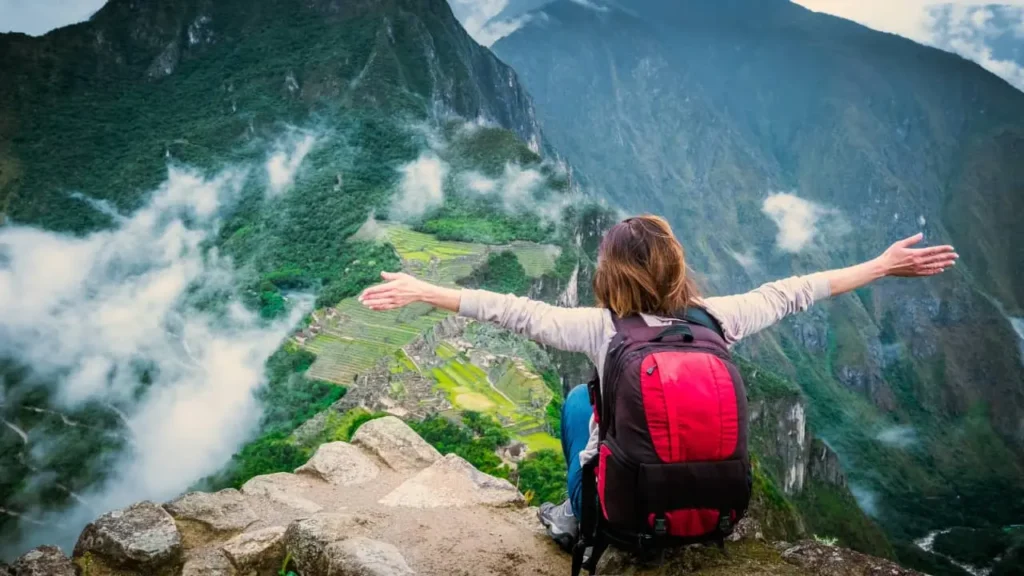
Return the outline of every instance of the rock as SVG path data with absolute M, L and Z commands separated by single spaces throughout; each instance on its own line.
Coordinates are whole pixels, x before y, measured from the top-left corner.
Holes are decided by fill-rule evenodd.
M 6 564 L 0 561 L 0 576 L 13 576 L 13 569 Z
M 456 507 L 475 505 L 504 506 L 516 504 L 523 501 L 523 497 L 512 484 L 505 480 L 490 476 L 479 471 L 462 458 L 454 454 L 450 454 L 404 482 L 380 501 L 383 505 L 419 508 Z
M 310 488 L 311 484 L 301 477 L 286 473 L 276 473 L 268 475 L 258 476 L 251 479 L 242 486 L 241 493 L 247 496 L 263 497 L 277 503 L 306 513 L 313 514 L 321 511 L 322 507 L 314 502 L 299 495 L 302 491 Z
M 731 542 L 736 542 L 747 539 L 764 540 L 764 536 L 758 521 L 750 516 L 746 516 L 739 521 L 733 529 L 733 531 L 726 539 Z
M 326 573 L 327 569 L 323 562 L 323 552 L 328 545 L 346 539 L 367 522 L 365 519 L 345 514 L 320 513 L 309 518 L 294 521 L 288 527 L 285 534 L 285 549 L 292 557 L 300 573 L 305 574 L 319 574 Z
M 344 442 L 335 442 L 321 445 L 313 456 L 306 464 L 295 470 L 295 474 L 305 474 L 314 476 L 332 485 L 348 486 L 363 483 L 376 477 L 379 473 L 379 469 L 374 462 L 355 446 Z
M 280 566 L 286 556 L 284 542 L 285 528 L 280 525 L 255 531 L 243 533 L 226 542 L 221 546 L 221 550 L 230 560 L 236 569 L 247 573 L 252 571 L 275 570 Z
M 818 576 L 922 576 L 919 572 L 907 569 L 889 561 L 869 556 L 843 548 L 832 546 L 816 541 L 801 541 L 782 552 L 782 558 L 789 563 L 799 566 Z
M 424 440 L 406 424 L 396 417 L 389 416 L 372 420 L 362 425 L 352 438 L 352 443 L 365 448 L 376 455 L 391 468 L 397 471 L 409 471 L 423 469 L 441 458 L 441 454 Z
M 103 515 L 83 530 L 74 549 L 74 557 L 78 558 L 88 554 L 108 567 L 142 571 L 154 574 L 174 570 L 180 562 L 182 550 L 181 536 L 172 517 L 161 507 L 149 501 L 144 501 L 123 509 L 113 511 Z
M 219 550 L 211 549 L 203 549 L 188 557 L 187 558 L 182 571 L 181 576 L 237 576 L 238 572 L 224 553 Z
M 394 546 L 390 544 L 361 537 L 356 537 L 328 545 L 324 552 L 327 567 L 327 576 L 410 576 L 416 573 L 407 564 L 404 558 Z
M 18 576 L 75 576 L 76 572 L 73 562 L 57 546 L 41 546 L 26 553 L 15 561 L 11 567 L 6 569 L 11 574 Z M 3 574 L 5 569 L 0 568 L 0 574 Z
M 213 494 L 198 492 L 189 493 L 163 506 L 175 519 L 182 535 L 184 548 L 189 549 L 208 542 L 210 538 L 229 538 L 241 532 L 259 519 L 250 507 L 241 493 L 233 489 L 225 489 Z

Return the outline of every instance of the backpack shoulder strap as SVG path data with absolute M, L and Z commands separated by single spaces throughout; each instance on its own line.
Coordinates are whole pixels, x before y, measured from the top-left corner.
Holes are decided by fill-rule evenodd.
M 647 328 L 648 326 L 645 320 L 639 314 L 635 314 L 625 317 L 621 317 L 612 312 L 611 314 L 612 320 L 617 333 L 626 333 L 631 330 L 638 329 Z
M 688 306 L 681 314 L 677 314 L 676 317 L 683 320 L 712 330 L 725 340 L 724 332 L 718 321 L 703 308 L 698 306 Z

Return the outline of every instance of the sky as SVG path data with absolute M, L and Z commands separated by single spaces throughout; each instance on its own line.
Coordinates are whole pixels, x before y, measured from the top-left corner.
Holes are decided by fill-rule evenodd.
M 1024 0 L 996 0 L 1003 8 L 991 9 L 992 0 L 792 0 L 810 9 L 850 19 L 875 29 L 901 35 L 924 44 L 935 46 L 961 55 L 976 62 L 1024 91 Z M 86 19 L 103 4 L 105 0 L 0 0 L 0 32 L 15 31 L 38 35 L 50 30 Z M 497 23 L 490 20 L 509 5 L 510 0 L 449 0 L 456 15 L 471 34 L 482 44 L 489 46 L 521 25 L 523 18 Z M 573 0 L 586 5 L 597 6 L 601 1 Z

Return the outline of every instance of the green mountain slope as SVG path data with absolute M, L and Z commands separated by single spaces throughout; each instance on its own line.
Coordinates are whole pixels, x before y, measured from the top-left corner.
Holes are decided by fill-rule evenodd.
M 566 0 L 547 4 L 514 33 L 493 45 L 496 54 L 515 68 L 535 100 L 546 138 L 577 169 L 580 182 L 628 211 L 651 211 L 669 216 L 709 289 L 717 293 L 744 290 L 770 278 L 851 263 L 873 255 L 894 240 L 923 229 L 930 243 L 954 242 L 963 257 L 956 270 L 929 282 L 888 281 L 833 302 L 749 343 L 744 349 L 762 364 L 794 378 L 812 400 L 809 416 L 816 430 L 838 450 L 863 498 L 891 534 L 903 542 L 950 525 L 1003 526 L 1022 518 L 1024 379 L 1017 338 L 1006 315 L 1020 315 L 1024 298 L 1020 228 L 1014 221 L 1024 202 L 1020 147 L 1024 133 L 1024 94 L 967 60 L 781 1 L 590 2 L 590 7 Z
M 145 407 L 220 385 L 225 389 L 266 360 L 262 417 L 241 415 L 218 432 L 240 441 L 256 435 L 283 460 L 297 455 L 275 441 L 346 393 L 329 378 L 317 379 L 316 355 L 288 343 L 268 358 L 256 355 L 220 375 L 196 358 L 237 358 L 227 343 L 240 302 L 262 318 L 245 324 L 274 349 L 288 329 L 280 323 L 307 305 L 302 294 L 318 294 L 319 307 L 335 305 L 402 264 L 392 245 L 352 237 L 373 213 L 382 218 L 422 200 L 422 210 L 409 221 L 445 232 L 448 239 L 500 244 L 551 241 L 555 224 L 499 196 L 515 176 L 528 175 L 528 185 L 517 188 L 524 202 L 567 191 L 568 176 L 536 155 L 542 142 L 530 102 L 512 70 L 470 39 L 443 2 L 353 2 L 270 0 L 239 2 L 112 0 L 89 21 L 34 38 L 16 34 L 0 35 L 0 257 L 0 297 L 10 302 L 31 294 L 15 293 L 22 255 L 9 253 L 29 225 L 65 235 L 39 234 L 37 240 L 103 248 L 102 259 L 82 251 L 66 268 L 89 277 L 86 293 L 71 296 L 99 315 L 124 303 L 126 325 L 147 325 L 158 350 L 120 336 L 124 357 L 100 347 L 107 344 L 97 326 L 55 326 L 40 316 L 39 328 L 0 321 L 0 556 L 17 555 L 32 545 L 55 540 L 65 545 L 90 517 L 131 497 L 116 482 L 129 464 L 155 458 L 171 462 L 180 455 L 155 455 L 147 434 L 156 424 Z M 143 282 L 157 268 L 126 245 L 139 239 L 130 232 L 155 224 L 191 242 L 167 249 L 168 272 L 181 251 L 190 253 L 188 286 L 156 285 L 149 296 L 180 289 L 180 299 L 167 309 L 146 305 L 145 294 L 117 288 Z M 167 417 L 168 435 L 184 438 L 231 412 L 230 397 L 220 396 Z M 74 354 L 96 357 L 109 371 L 99 374 L 100 388 L 74 388 L 81 366 Z M 184 453 L 190 467 L 202 461 L 224 438 L 208 438 Z M 226 331 L 189 340 L 184 333 L 197 316 Z M 43 350 L 49 337 L 55 369 L 39 370 L 25 347 Z M 552 263 L 523 248 L 524 262 L 538 276 L 551 271 Z M 77 338 L 75 350 L 60 347 L 83 327 L 96 339 Z M 495 194 L 468 189 L 469 179 L 497 187 Z M 198 206 L 175 213 L 181 192 Z M 193 391 L 176 371 L 209 384 Z M 150 497 L 167 498 L 167 484 L 160 478 Z M 199 466 L 209 475 L 226 462 L 210 461 Z M 46 273 L 55 283 L 66 278 L 55 267 Z M 200 478 L 180 478 L 179 491 Z M 60 299 L 51 301 L 53 311 L 67 307 Z

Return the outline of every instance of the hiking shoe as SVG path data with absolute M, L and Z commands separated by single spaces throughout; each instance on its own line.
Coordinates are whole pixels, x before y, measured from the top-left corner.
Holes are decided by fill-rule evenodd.
M 562 504 L 543 503 L 540 507 L 538 513 L 538 518 L 545 527 L 548 534 L 560 547 L 567 551 L 572 551 L 577 538 L 578 528 L 578 522 L 572 511 L 570 502 L 567 498 Z

